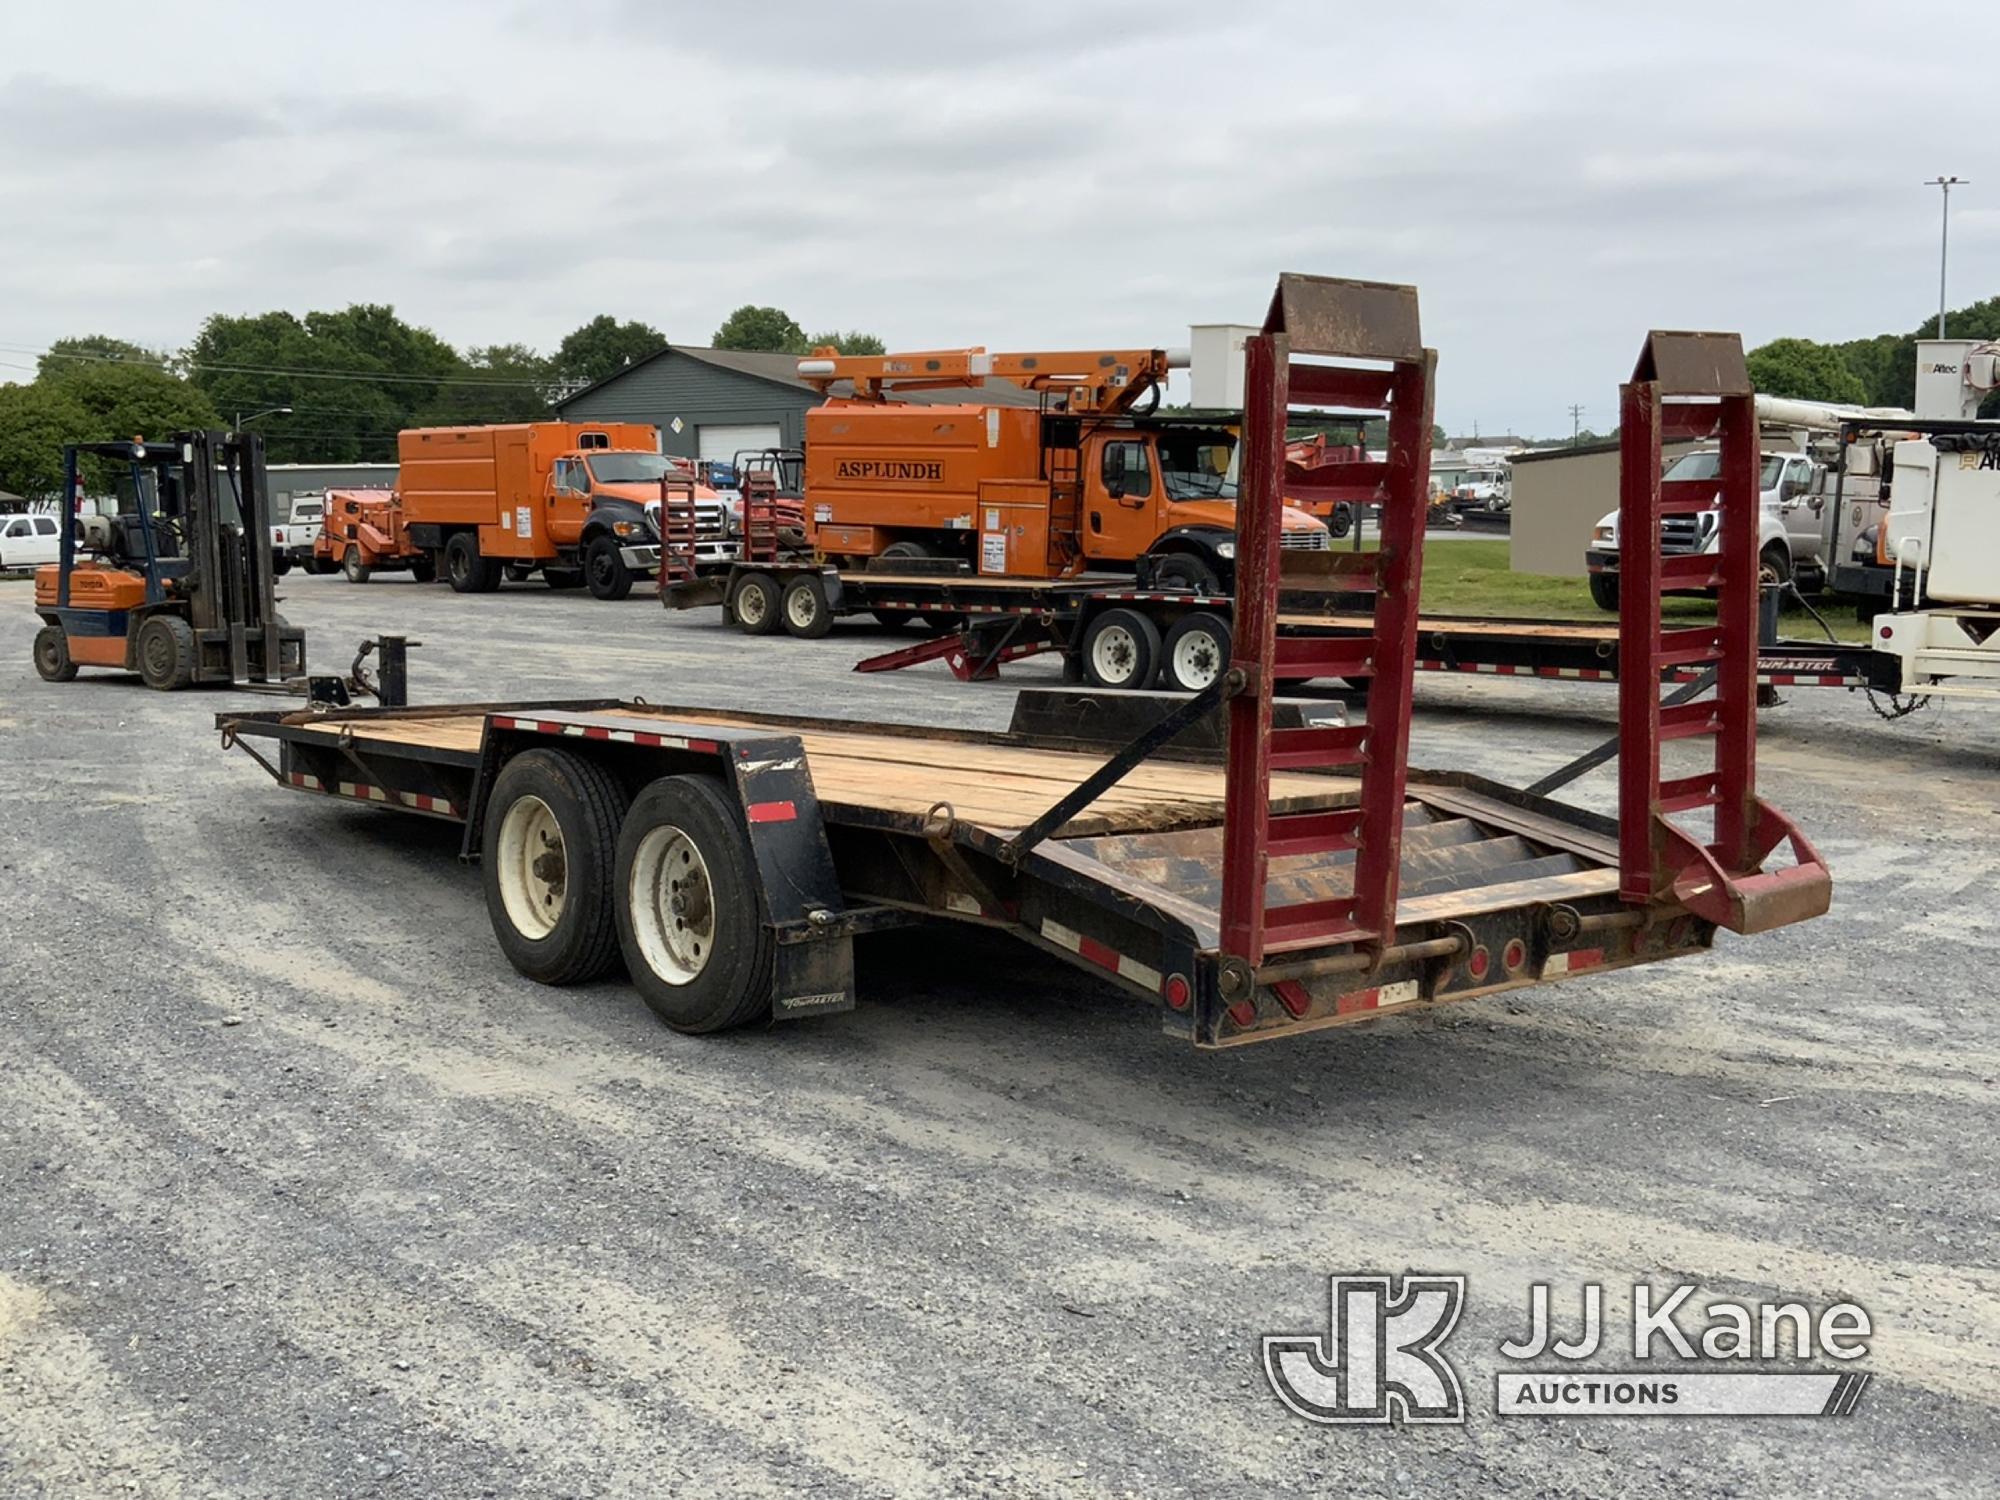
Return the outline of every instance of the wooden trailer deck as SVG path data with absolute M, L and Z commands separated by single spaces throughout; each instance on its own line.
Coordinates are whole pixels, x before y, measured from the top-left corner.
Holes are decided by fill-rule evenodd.
M 891 813 L 923 818 L 938 802 L 947 802 L 958 821 L 995 834 L 1025 827 L 1102 765 L 1102 756 L 981 741 L 983 737 L 916 732 L 890 733 L 885 726 L 844 726 L 817 719 L 808 727 L 777 717 L 631 704 L 592 710 L 592 718 L 645 731 L 663 727 L 767 728 L 797 736 L 804 748 L 815 794 L 828 815 Z M 1141 764 L 1061 830 L 1064 837 L 1167 830 L 1222 820 L 1224 774 L 1221 766 L 1155 760 Z M 444 707 L 392 716 L 291 714 L 286 721 L 296 727 L 324 726 L 329 739 L 351 737 L 359 749 L 370 743 L 415 752 L 442 751 L 470 757 L 479 753 L 487 709 Z M 1352 801 L 1359 783 L 1348 777 L 1292 771 L 1272 777 L 1272 808 L 1280 813 L 1334 807 Z

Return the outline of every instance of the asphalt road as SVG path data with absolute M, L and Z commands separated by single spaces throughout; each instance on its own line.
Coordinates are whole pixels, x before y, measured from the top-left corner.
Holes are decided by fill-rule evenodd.
M 1223 1495 L 1513 1492 L 1532 1495 L 1975 1494 L 2000 1475 L 2000 1272 L 1995 1271 L 2000 712 L 1955 705 L 1886 725 L 1850 694 L 1799 692 L 1765 717 L 1763 784 L 1816 837 L 1837 871 L 1833 915 L 1694 959 L 1223 1055 L 1185 1051 L 1127 999 L 1007 942 L 886 936 L 864 944 L 858 1012 L 704 1041 L 669 1034 L 620 983 L 550 991 L 515 976 L 492 943 L 477 886 L 443 829 L 280 791 L 209 727 L 230 694 L 157 695 L 121 678 L 45 686 L 29 667 L 29 587 L 0 582 L 0 911 L 0 1493 L 11 1495 Z M 1046 661 L 967 687 L 936 668 L 859 679 L 846 669 L 886 639 L 856 625 L 820 642 L 743 642 L 711 621 L 523 586 L 469 599 L 401 581 L 291 577 L 285 607 L 329 666 L 370 628 L 412 634 L 419 700 L 603 694 L 996 728 Z M 1606 1368 L 1631 1367 L 1625 1302 L 1638 1279 L 1714 1297 L 1862 1303 L 1874 1320 L 1864 1400 L 1846 1419 L 1503 1419 L 1493 1414 L 1498 1342 L 1523 1328 L 1528 1286 L 1547 1281 L 1569 1325 L 1584 1281 L 1607 1286 Z M 1468 1308 L 1448 1347 L 1466 1375 L 1465 1426 L 1316 1428 L 1285 1412 L 1260 1375 L 1260 1336 L 1325 1328 L 1329 1273 L 1411 1269 L 1467 1275 Z M 1414 759 L 1525 783 L 1611 731 L 1609 687 L 1423 679 Z M 1597 772 L 1576 795 L 1603 807 L 1611 779 Z

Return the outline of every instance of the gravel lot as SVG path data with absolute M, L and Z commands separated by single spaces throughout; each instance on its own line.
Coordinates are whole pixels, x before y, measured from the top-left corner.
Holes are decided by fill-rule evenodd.
M 507 968 L 448 830 L 280 791 L 209 727 L 230 694 L 157 695 L 117 677 L 46 686 L 29 667 L 30 586 L 0 581 L 0 721 L 7 940 L 0 944 L 0 1491 L 8 1495 L 1314 1494 L 1972 1494 L 2000 1473 L 2000 1272 L 1995 1271 L 2000 712 L 1955 704 L 1891 726 L 1849 694 L 1799 691 L 1765 718 L 1763 785 L 1816 837 L 1837 871 L 1833 915 L 1688 961 L 1219 1056 L 1178 1048 L 1123 997 L 1009 943 L 880 936 L 862 948 L 863 1008 L 850 1015 L 702 1041 L 673 1036 L 619 983 L 548 991 Z M 418 700 L 605 694 L 996 728 L 1049 662 L 1024 663 L 1002 684 L 959 686 L 940 668 L 858 679 L 847 669 L 886 638 L 853 625 L 820 642 L 745 643 L 712 620 L 523 586 L 472 598 L 387 577 L 365 587 L 293 574 L 283 592 L 324 668 L 373 628 L 412 634 Z M 1847 1420 L 1551 1421 L 1493 1416 L 1496 1343 L 1521 1329 L 1529 1283 L 1551 1281 L 1566 1323 L 1583 1280 L 1611 1289 L 1610 1365 L 1629 1364 L 1621 1286 L 1697 1281 L 1706 1295 L 1862 1302 L 1876 1319 L 1867 1396 Z M 1471 1305 L 1452 1341 L 1473 1408 L 1465 1428 L 1320 1429 L 1287 1415 L 1260 1376 L 1259 1336 L 1324 1327 L 1328 1273 L 1409 1268 L 1468 1274 Z M 1608 686 L 1423 680 L 1414 759 L 1525 783 L 1611 731 Z M 1604 806 L 1611 779 L 1598 772 L 1575 795 Z

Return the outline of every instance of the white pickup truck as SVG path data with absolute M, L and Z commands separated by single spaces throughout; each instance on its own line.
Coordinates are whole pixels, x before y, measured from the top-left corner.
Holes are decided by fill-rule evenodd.
M 314 545 L 320 532 L 324 514 L 324 494 L 298 494 L 286 502 L 287 512 L 282 519 L 274 519 L 271 532 L 274 574 L 286 574 L 294 563 L 310 567 L 314 559 Z
M 1815 487 L 1817 463 L 1798 451 L 1766 450 L 1762 455 L 1760 482 L 1762 505 L 1760 548 L 1761 574 L 1766 583 L 1796 580 L 1801 588 L 1821 588 L 1826 577 L 1821 517 L 1824 502 Z M 1619 558 L 1618 515 L 1615 510 L 1600 518 L 1584 554 L 1592 599 L 1601 609 L 1616 610 L 1619 600 Z M 1711 510 L 1694 515 L 1669 516 L 1662 519 L 1662 551 L 1668 554 L 1715 553 L 1719 543 L 1718 512 Z M 1681 454 L 1666 471 L 1667 480 L 1700 480 L 1716 477 L 1720 453 L 1712 448 Z

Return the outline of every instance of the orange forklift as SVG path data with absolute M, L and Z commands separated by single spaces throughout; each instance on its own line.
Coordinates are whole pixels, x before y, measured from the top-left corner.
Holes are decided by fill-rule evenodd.
M 62 535 L 59 560 L 36 571 L 35 604 L 43 623 L 32 649 L 42 679 L 67 683 L 83 665 L 137 673 L 152 689 L 173 690 L 199 683 L 287 684 L 306 676 L 304 631 L 288 624 L 276 610 L 266 475 L 261 436 L 253 433 L 190 430 L 163 442 L 76 443 L 65 448 L 66 496 L 81 496 L 87 459 L 113 466 L 117 513 L 78 515 Z

